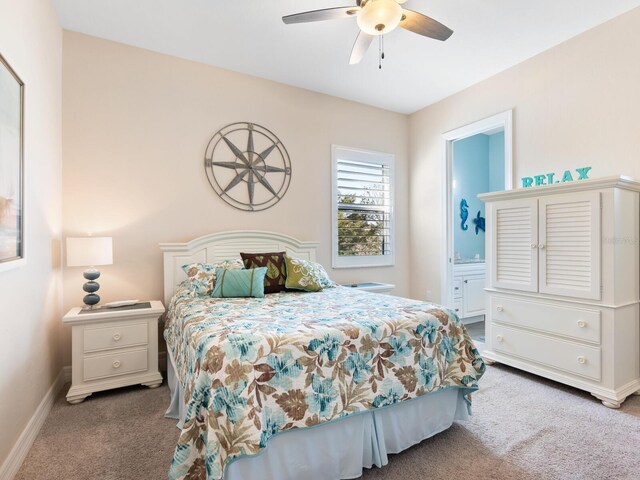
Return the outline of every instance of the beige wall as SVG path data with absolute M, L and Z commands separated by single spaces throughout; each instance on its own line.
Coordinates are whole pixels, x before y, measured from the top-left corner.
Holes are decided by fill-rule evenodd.
M 40 0 L 0 0 L 0 51 L 25 84 L 25 193 L 26 265 L 0 273 L 0 465 L 5 461 L 15 442 L 60 371 L 61 365 L 60 345 L 61 305 L 59 256 L 61 225 L 61 77 L 62 32 L 51 4 Z M 0 478 L 4 470 L 0 467 Z
M 413 266 L 411 278 L 411 295 L 416 298 L 426 298 L 428 289 L 432 292 L 431 299 L 439 302 L 441 293 L 440 276 L 444 226 L 442 222 L 442 191 L 444 187 L 442 165 L 442 134 L 446 132 L 500 112 L 514 108 L 514 185 L 520 185 L 521 176 L 550 172 L 561 174 L 565 168 L 592 166 L 590 178 L 623 174 L 640 179 L 640 61 L 640 9 L 635 9 L 468 89 L 420 111 L 410 117 L 410 188 L 411 262 Z
M 330 146 L 336 144 L 394 153 L 396 157 L 397 254 L 395 267 L 354 270 L 328 270 L 336 281 L 386 281 L 396 284 L 398 293 L 408 295 L 408 117 L 312 92 L 72 32 L 65 32 L 63 68 L 63 196 L 64 236 L 90 233 L 114 236 L 114 265 L 102 267 L 101 292 L 103 301 L 131 298 L 162 298 L 162 257 L 157 243 L 185 241 L 207 233 L 235 229 L 258 229 L 282 232 L 304 240 L 320 240 L 319 261 L 327 267 L 331 267 Z M 263 125 L 277 134 L 290 153 L 293 175 L 289 191 L 275 207 L 262 212 L 249 213 L 236 210 L 219 199 L 209 185 L 203 169 L 203 155 L 209 139 L 220 128 L 235 121 L 248 121 Z M 81 268 L 64 268 L 64 309 L 81 303 Z M 65 364 L 70 364 L 69 331 L 64 331 Z

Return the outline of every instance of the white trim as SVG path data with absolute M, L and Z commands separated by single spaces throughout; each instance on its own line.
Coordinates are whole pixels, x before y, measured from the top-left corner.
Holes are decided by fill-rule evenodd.
M 453 293 L 453 217 L 452 168 L 453 142 L 462 139 L 475 135 L 488 132 L 495 133 L 499 130 L 504 130 L 504 184 L 505 190 L 513 189 L 513 141 L 512 137 L 513 127 L 513 117 L 512 110 L 506 111 L 447 132 L 442 135 L 442 164 L 444 185 L 442 200 L 444 204 L 442 222 L 445 227 L 445 234 L 442 241 L 443 253 L 441 263 L 441 297 L 439 303 L 445 305 L 452 305 Z
M 332 165 L 331 172 L 331 189 L 332 195 L 331 204 L 332 246 L 332 268 L 353 268 L 370 267 L 391 266 L 395 265 L 395 252 L 396 248 L 395 233 L 395 155 L 388 153 L 372 151 L 337 145 L 331 145 L 331 153 Z M 390 185 L 390 228 L 391 250 L 390 255 L 365 256 L 338 256 L 338 241 L 337 224 L 338 208 L 336 199 L 338 195 L 337 186 L 337 170 L 338 152 L 342 159 L 372 163 L 378 163 L 389 167 Z
M 533 187 L 519 188 L 509 191 L 484 193 L 479 195 L 478 198 L 483 201 L 495 201 L 510 200 L 516 198 L 523 198 L 538 197 L 542 194 L 554 194 L 576 192 L 581 192 L 589 190 L 599 190 L 609 188 L 617 188 L 625 190 L 640 192 L 640 182 L 626 176 L 608 176 L 598 178 L 568 182 L 556 184 Z
M 24 256 L 20 258 L 12 261 L 5 262 L 1 262 L 0 265 L 0 272 L 7 271 L 15 269 L 22 267 L 27 264 L 26 263 L 26 259 Z
M 23 430 L 6 459 L 0 468 L 0 479 L 7 480 L 12 480 L 16 475 L 41 429 L 51 409 L 58 394 L 66 382 L 70 381 L 71 367 L 67 366 L 62 368 L 55 380 L 44 396 L 31 418 Z
M 72 367 L 71 365 L 67 365 L 62 368 L 62 371 L 64 383 L 68 383 L 72 381 Z

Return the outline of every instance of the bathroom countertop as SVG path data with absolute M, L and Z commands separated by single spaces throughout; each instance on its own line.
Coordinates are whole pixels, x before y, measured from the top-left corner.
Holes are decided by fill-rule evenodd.
M 456 259 L 455 261 L 454 259 L 454 264 L 472 264 L 485 263 L 485 259 Z

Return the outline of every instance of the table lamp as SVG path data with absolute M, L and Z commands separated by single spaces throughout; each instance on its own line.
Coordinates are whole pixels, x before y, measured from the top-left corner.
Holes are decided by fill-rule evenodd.
M 100 272 L 94 267 L 101 265 L 109 265 L 113 263 L 112 244 L 112 237 L 70 237 L 66 239 L 67 255 L 67 266 L 86 266 L 90 267 L 83 272 L 84 278 L 88 280 L 83 286 L 83 290 L 88 293 L 83 298 L 85 305 L 84 309 L 94 309 L 101 299 L 97 293 L 100 286 L 95 280 L 100 277 Z

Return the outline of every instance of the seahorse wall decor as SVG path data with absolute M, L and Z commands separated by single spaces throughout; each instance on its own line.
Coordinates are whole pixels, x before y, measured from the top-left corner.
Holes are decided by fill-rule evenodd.
M 477 214 L 476 218 L 473 219 L 473 223 L 475 224 L 475 232 L 477 236 L 479 234 L 479 230 L 485 231 L 485 218 L 481 216 L 481 211 L 479 210 Z
M 468 225 L 466 225 L 466 224 L 468 217 L 468 208 L 469 206 L 466 200 L 467 199 L 462 199 L 460 203 L 460 218 L 462 219 L 461 224 L 461 229 L 464 231 L 468 230 Z

